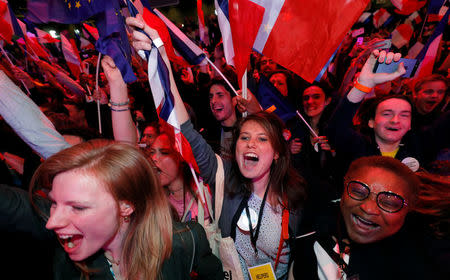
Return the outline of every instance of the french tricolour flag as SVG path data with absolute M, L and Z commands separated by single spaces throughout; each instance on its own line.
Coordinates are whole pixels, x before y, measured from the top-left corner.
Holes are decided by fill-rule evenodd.
M 193 156 L 191 149 L 187 141 L 182 134 L 180 130 L 180 125 L 174 107 L 174 97 L 170 85 L 170 74 L 166 64 L 165 63 L 157 48 L 153 44 L 151 51 L 146 53 L 148 61 L 148 76 L 155 106 L 160 120 L 162 120 L 174 128 L 174 134 L 178 150 L 185 160 L 198 172 L 198 167 Z M 127 1 L 130 13 L 133 16 L 140 12 L 149 15 L 154 15 L 143 5 L 139 2 L 136 8 L 129 0 Z M 158 32 L 161 38 L 163 37 L 158 28 Z M 162 39 L 165 45 L 167 43 Z M 146 22 L 148 24 L 147 19 Z
M 402 24 L 401 24 L 391 33 L 392 37 L 392 43 L 395 47 L 400 48 L 404 46 L 409 43 L 410 39 L 413 34 L 413 29 L 410 23 L 404 23 Z
M 63 33 L 60 34 L 61 38 L 61 42 L 62 50 L 68 66 L 74 76 L 78 78 L 81 72 L 81 61 L 78 50 L 77 50 L 75 45 L 65 37 Z
M 227 64 L 234 65 L 234 55 L 233 41 L 231 32 L 231 28 L 229 20 L 228 0 L 215 0 L 215 5 L 219 26 L 222 36 L 224 54 Z
M 386 23 L 391 16 L 391 15 L 388 11 L 383 8 L 380 9 L 373 13 L 373 23 L 376 28 L 380 28 L 382 25 Z
M 13 29 L 11 21 L 10 10 L 9 12 L 8 2 L 4 0 L 0 0 L 0 37 L 6 41 L 11 44 L 12 42 Z
M 167 27 L 172 41 L 172 44 L 175 49 L 189 64 L 194 65 L 199 65 L 206 64 L 204 52 L 185 35 L 180 29 L 160 12 L 156 9 L 152 10 L 164 23 Z
M 271 58 L 281 65 L 297 74 L 309 82 L 313 81 L 327 62 L 353 24 L 357 21 L 370 0 L 335 0 L 331 1 L 315 0 L 302 1 L 294 0 L 275 1 L 269 0 L 251 0 L 264 8 L 264 15 L 253 48 L 257 51 Z
M 444 16 L 439 23 L 431 36 L 424 47 L 421 51 L 416 58 L 418 61 L 422 61 L 416 73 L 415 77 L 422 77 L 427 76 L 432 74 L 433 69 L 436 58 L 437 53 L 442 36 L 449 19 L 450 9 L 446 11 Z

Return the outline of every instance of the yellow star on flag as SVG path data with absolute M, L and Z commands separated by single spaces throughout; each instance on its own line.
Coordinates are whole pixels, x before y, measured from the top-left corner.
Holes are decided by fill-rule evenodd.
M 80 8 L 81 6 L 80 1 L 76 1 L 76 5 L 75 6 L 76 8 Z

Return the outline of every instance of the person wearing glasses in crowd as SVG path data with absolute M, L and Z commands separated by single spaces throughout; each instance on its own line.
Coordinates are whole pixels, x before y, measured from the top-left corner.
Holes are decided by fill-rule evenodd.
M 298 239 L 296 244 L 297 252 L 294 258 L 293 276 L 297 279 L 365 279 L 433 279 L 427 269 L 429 259 L 426 255 L 425 242 L 422 230 L 423 226 L 416 228 L 411 220 L 409 213 L 415 209 L 420 181 L 416 175 L 408 167 L 392 157 L 377 156 L 357 158 L 351 165 L 344 179 L 345 189 L 339 204 L 335 202 L 321 213 L 314 213 L 316 222 L 311 232 Z

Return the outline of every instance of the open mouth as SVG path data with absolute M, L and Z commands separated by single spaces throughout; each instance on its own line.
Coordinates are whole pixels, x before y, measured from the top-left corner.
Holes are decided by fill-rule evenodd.
M 400 128 L 388 127 L 387 126 L 386 130 L 391 131 L 392 131 L 396 132 L 400 130 Z
M 83 237 L 84 236 L 80 235 L 76 234 L 77 235 L 59 235 L 58 238 L 65 251 L 69 253 L 74 251 L 80 244 Z
M 355 225 L 364 230 L 372 230 L 380 227 L 379 225 L 375 223 L 361 217 L 357 215 L 353 214 L 352 215 L 352 220 Z
M 246 166 L 250 166 L 255 165 L 258 163 L 259 159 L 258 155 L 257 155 L 253 153 L 246 153 L 248 154 L 244 154 L 244 163 Z
M 213 108 L 213 112 L 214 112 L 218 113 L 223 111 L 223 107 L 215 107 Z

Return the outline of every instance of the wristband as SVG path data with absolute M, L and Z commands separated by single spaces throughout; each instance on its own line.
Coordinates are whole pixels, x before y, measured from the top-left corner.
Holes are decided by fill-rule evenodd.
M 116 112 L 122 112 L 130 110 L 129 107 L 128 107 L 121 109 L 115 109 L 112 107 L 110 107 L 110 110 Z
M 127 101 L 122 103 L 117 103 L 113 102 L 110 98 L 108 105 L 108 106 L 112 107 L 110 106 L 123 106 L 128 105 L 130 101 L 129 100 L 128 98 Z
M 369 93 L 371 92 L 373 88 L 368 87 L 363 85 L 359 83 L 359 79 L 356 79 L 354 83 L 354 87 L 359 90 L 365 93 Z
M 160 37 L 157 38 L 153 40 L 152 39 L 153 45 L 157 48 L 158 48 L 164 45 L 164 44 Z

